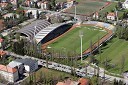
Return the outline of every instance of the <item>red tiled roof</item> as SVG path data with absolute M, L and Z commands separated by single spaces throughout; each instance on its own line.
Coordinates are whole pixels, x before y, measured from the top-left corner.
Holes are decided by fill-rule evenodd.
M 109 12 L 107 16 L 115 16 L 117 15 L 113 12 L 110 13 Z
M 89 84 L 89 80 L 84 78 L 80 78 L 79 81 L 80 85 L 88 85 Z
M 4 55 L 5 53 L 6 55 L 6 52 L 2 50 L 0 50 L 0 56 Z
M 11 73 L 14 73 L 18 70 L 16 68 L 12 68 L 8 66 L 2 65 L 0 65 L 0 70 L 3 71 Z
M 4 41 L 2 40 L 4 39 L 0 38 L 0 43 Z

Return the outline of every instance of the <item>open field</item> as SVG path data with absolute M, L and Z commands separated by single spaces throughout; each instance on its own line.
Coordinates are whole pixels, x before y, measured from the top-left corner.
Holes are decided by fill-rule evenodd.
M 95 12 L 95 11 L 99 11 L 99 10 L 104 8 L 106 6 L 110 4 L 109 2 L 98 1 L 94 0 L 81 0 L 80 3 L 79 1 L 77 6 L 76 4 L 76 13 L 78 14 L 85 15 L 89 15 Z M 75 7 L 71 7 L 71 8 L 65 11 L 65 12 L 70 13 L 74 13 L 75 11 Z
M 124 70 L 124 71 L 128 71 L 128 57 L 127 59 L 128 53 L 128 41 L 123 40 L 116 38 L 112 39 L 109 43 L 108 41 L 107 45 L 101 48 L 102 51 L 101 56 L 101 62 L 103 62 L 106 58 L 111 61 L 108 63 L 115 65 L 115 68 L 112 68 L 108 70 L 115 73 L 120 73 L 120 71 L 122 56 L 126 57 L 125 58 L 125 62 L 124 65 L 125 63 Z M 95 57 L 99 60 L 100 60 L 100 56 L 98 55 Z
M 48 69 L 43 67 L 41 68 L 37 71 L 32 74 L 31 75 L 31 76 L 30 75 L 24 82 L 23 81 L 21 85 L 29 85 L 25 83 L 27 83 L 27 81 L 30 85 L 29 80 L 30 82 L 30 76 L 31 78 L 34 83 L 35 82 L 36 79 L 36 81 L 39 85 L 51 85 L 51 84 L 52 82 L 52 84 L 53 85 L 56 85 L 54 84 L 53 83 L 54 82 L 55 83 L 59 82 L 57 81 L 62 81 L 66 78 L 64 77 L 68 77 L 74 80 L 78 80 L 78 78 L 73 76 L 73 75 L 63 72 L 50 69 Z M 33 84 L 31 85 L 35 85 L 33 82 Z M 51 83 L 51 79 L 53 81 L 53 82 L 52 81 Z
M 106 34 L 107 34 L 107 32 L 101 28 L 99 27 L 86 25 L 86 26 L 77 27 L 73 29 L 72 30 L 61 37 L 53 42 L 54 43 L 49 44 L 49 46 L 55 50 L 59 50 L 61 49 L 66 51 L 67 52 L 75 51 L 77 53 L 75 54 L 80 54 L 80 40 L 79 33 L 80 31 L 83 32 L 83 45 L 82 43 L 83 47 L 83 53 L 88 47 L 89 49 L 90 43 L 92 40 L 92 44 L 96 42 L 98 39 L 98 35 L 100 39 L 102 37 Z

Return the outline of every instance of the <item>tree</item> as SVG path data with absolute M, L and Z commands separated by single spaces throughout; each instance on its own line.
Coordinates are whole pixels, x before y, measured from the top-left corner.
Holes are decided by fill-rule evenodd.
M 50 0 L 50 4 L 53 11 L 54 10 L 56 9 L 56 0 Z
M 65 20 L 59 15 L 55 15 L 51 17 L 50 18 L 50 22 L 53 23 L 61 23 Z
M 36 12 L 36 18 L 39 19 L 40 15 L 38 9 Z
M 37 1 L 35 3 L 35 8 L 38 8 Z
M 0 83 L 7 83 L 7 81 L 1 74 L 0 77 Z
M 93 48 L 92 39 L 90 42 L 90 61 L 88 62 L 93 63 L 94 63 L 94 59 L 93 52 Z
M 122 4 L 119 0 L 118 2 L 118 8 L 121 9 L 122 8 Z
M 123 81 L 119 80 L 118 85 L 124 85 Z
M 115 78 L 113 84 L 114 85 L 118 85 L 118 82 Z
M 92 85 L 98 85 L 98 77 L 97 76 L 93 76 L 91 79 Z

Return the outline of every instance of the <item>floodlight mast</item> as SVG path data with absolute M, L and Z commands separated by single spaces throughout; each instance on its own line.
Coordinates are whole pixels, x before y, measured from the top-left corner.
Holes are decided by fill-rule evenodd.
M 37 21 L 36 24 L 34 27 L 33 37 L 32 41 L 35 42 L 35 38 L 37 26 Z
M 117 24 L 118 22 L 118 11 L 115 7 L 115 12 L 117 20 Z
M 81 30 L 79 33 L 80 39 L 81 45 L 80 43 L 81 49 L 81 62 L 82 64 L 82 59 L 83 61 L 82 56 L 82 42 L 83 32 Z

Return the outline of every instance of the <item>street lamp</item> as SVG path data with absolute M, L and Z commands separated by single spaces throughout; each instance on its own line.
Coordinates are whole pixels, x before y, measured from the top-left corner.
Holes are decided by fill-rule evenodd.
M 81 43 L 81 64 L 82 62 L 82 42 L 83 32 L 81 31 L 80 30 L 79 35 Z

